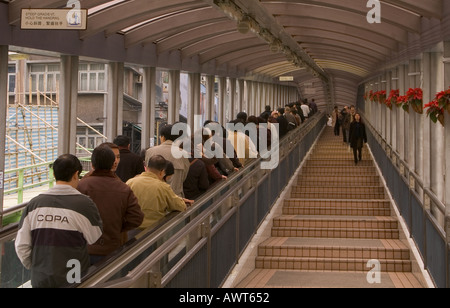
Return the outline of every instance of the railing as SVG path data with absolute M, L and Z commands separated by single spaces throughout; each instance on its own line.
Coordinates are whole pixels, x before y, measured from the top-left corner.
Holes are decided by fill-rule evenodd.
M 194 288 L 219 287 L 224 281 L 260 225 L 321 132 L 326 123 L 326 117 L 319 113 L 302 126 L 289 134 L 279 143 L 279 166 L 272 170 L 264 170 L 260 168 L 262 159 L 253 160 L 242 170 L 208 191 L 186 212 L 169 216 L 166 221 L 155 229 L 144 231 L 119 251 L 91 269 L 89 274 L 83 278 L 81 283 L 72 287 L 187 287 Z M 0 243 L 4 248 L 5 253 L 0 258 L 1 269 L 0 288 L 21 286 L 29 281 L 29 272 L 25 270 L 15 254 L 14 240 L 18 225 L 14 224 L 5 229 L 0 230 Z M 6 268 L 6 274 L 13 276 L 8 283 L 3 277 Z M 23 209 L 23 205 L 16 207 L 16 211 Z
M 445 215 L 446 209 L 445 205 L 429 188 L 425 187 L 419 175 L 409 169 L 408 163 L 402 159 L 367 120 L 366 125 L 368 128 L 368 134 L 369 144 L 376 160 L 387 183 L 389 189 L 401 215 L 402 215 L 411 237 L 416 244 L 425 266 L 434 281 L 435 285 L 441 288 L 450 288 L 450 261 L 449 254 L 450 246 L 447 240 L 447 235 L 445 229 Z
M 30 189 L 48 184 L 52 187 L 54 182 L 53 172 L 50 167 L 51 163 L 42 163 L 40 164 L 34 165 L 21 168 L 7 170 L 5 173 L 6 175 L 11 174 L 17 174 L 17 177 L 7 179 L 10 181 L 17 181 L 17 187 L 13 189 L 6 190 L 3 194 L 8 195 L 18 193 L 17 205 L 23 203 L 23 195 L 24 191 Z M 28 185 L 24 185 L 24 181 L 26 177 L 34 177 L 39 176 L 44 174 L 48 179 L 40 182 Z M 46 169 L 27 175 L 24 174 L 28 170 L 32 170 L 34 169 Z
M 326 123 L 326 118 L 321 114 L 315 116 L 300 128 L 292 132 L 279 143 L 279 166 L 271 170 L 260 169 L 262 159 L 254 160 L 240 172 L 232 176 L 223 184 L 209 191 L 189 210 L 176 216 L 154 234 L 141 237 L 133 248 L 123 252 L 113 260 L 109 260 L 106 266 L 97 270 L 76 287 L 92 287 L 103 288 L 107 287 L 124 288 L 132 287 L 151 288 L 159 287 L 174 288 L 216 288 L 221 286 L 262 222 L 296 170 L 305 157 Z
M 54 185 L 55 181 L 52 167 L 50 162 L 14 169 L 6 170 L 5 175 L 11 174 L 16 176 L 10 177 L 5 177 L 6 181 L 13 182 L 17 182 L 17 187 L 10 189 L 4 191 L 4 195 L 8 196 L 13 194 L 17 194 L 17 201 L 14 205 L 4 209 L 0 211 L 0 228 L 6 226 L 10 223 L 13 223 L 17 221 L 17 215 L 24 207 L 24 192 L 31 189 L 47 185 L 51 189 Z M 90 168 L 90 157 L 88 158 L 80 158 L 80 160 L 83 165 L 83 170 Z M 36 183 L 25 185 L 27 178 L 41 177 L 42 175 L 45 179 L 41 179 Z M 27 174 L 27 170 L 37 170 L 37 171 Z M 82 175 L 88 172 L 85 170 Z M 14 208 L 11 211 L 10 208 Z

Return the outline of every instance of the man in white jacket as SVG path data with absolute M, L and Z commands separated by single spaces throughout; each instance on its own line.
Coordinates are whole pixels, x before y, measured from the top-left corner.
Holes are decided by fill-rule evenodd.
M 90 198 L 80 193 L 77 188 L 82 167 L 78 158 L 72 155 L 63 155 L 56 160 L 53 166 L 56 183 L 55 187 L 31 200 L 24 211 L 19 226 L 19 231 L 16 238 L 15 245 L 17 254 L 24 267 L 31 270 L 31 283 L 34 288 L 52 288 L 63 287 L 69 284 L 79 282 L 80 277 L 88 270 L 90 264 L 87 245 L 95 243 L 102 234 L 102 222 L 96 205 Z

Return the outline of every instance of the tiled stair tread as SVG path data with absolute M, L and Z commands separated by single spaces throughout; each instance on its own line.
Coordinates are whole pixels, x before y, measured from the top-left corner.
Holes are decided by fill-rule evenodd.
M 392 240 L 376 239 L 357 239 L 351 238 L 331 239 L 327 238 L 299 237 L 291 237 L 285 238 L 275 237 L 271 237 L 265 241 L 260 244 L 260 246 L 305 246 L 312 247 L 317 246 L 326 247 L 337 247 L 341 246 L 345 247 L 374 248 L 384 248 L 403 249 L 407 249 L 406 245 L 400 240 L 390 239 Z
M 297 288 L 350 288 L 354 289 L 361 288 L 423 288 L 416 277 L 411 273 L 381 273 L 381 284 L 370 284 L 367 280 L 367 270 L 362 271 L 344 272 L 319 271 L 297 270 L 284 270 L 262 269 L 256 269 L 236 286 L 238 288 L 263 288 L 261 287 L 276 288 L 290 287 Z
M 297 198 L 303 198 L 301 197 L 310 198 L 315 198 L 313 197 L 328 199 L 347 199 L 351 196 L 354 200 L 357 199 L 361 199 L 365 200 L 374 199 L 384 199 L 384 194 L 382 193 L 360 193 L 354 194 L 350 196 L 346 193 L 321 193 L 317 192 L 313 193 L 309 192 L 308 193 L 304 192 L 292 192 L 290 197 Z
M 342 237 L 371 238 L 399 238 L 399 229 L 394 229 L 350 228 L 332 228 L 310 227 L 272 227 L 272 235 L 277 236 L 286 236 L 288 237 L 295 236 L 332 237 Z
M 352 207 L 356 205 L 360 207 L 366 205 L 372 206 L 377 205 L 382 205 L 390 208 L 390 200 L 382 200 L 378 199 L 370 200 L 365 200 L 363 201 L 351 199 L 344 199 L 336 200 L 322 199 L 294 198 L 287 198 L 283 201 L 285 206 L 293 205 L 312 204 L 316 204 L 318 203 L 323 206 L 333 206 L 337 204 L 339 205 L 352 206 Z
M 372 221 L 379 222 L 398 222 L 398 219 L 394 217 L 380 216 L 354 216 L 346 218 L 345 219 L 339 216 L 331 215 L 323 215 L 319 217 L 316 215 L 284 215 L 276 218 L 275 217 L 275 221 L 280 220 L 316 220 L 320 221 L 327 220 L 352 221 L 369 221 L 374 222 Z
M 385 227 L 398 228 L 398 220 L 393 218 L 391 219 L 376 219 L 376 216 L 353 216 L 349 218 L 343 217 L 338 217 L 334 215 L 325 215 L 318 217 L 315 215 L 297 215 L 293 216 L 289 215 L 285 215 L 274 219 L 274 226 L 298 226 L 317 225 L 321 224 L 328 225 L 334 225 L 337 227 L 341 227 L 350 226 L 355 227 L 365 225 L 375 227 L 373 226 Z
M 385 191 L 384 187 L 380 185 L 376 186 L 354 187 L 330 186 L 314 187 L 296 186 L 293 186 L 291 192 L 302 192 L 309 193 L 307 192 L 316 193 L 337 193 L 342 194 L 365 193 L 384 193 Z
M 256 268 L 273 269 L 308 270 L 352 271 L 362 271 L 367 269 L 367 264 L 370 259 L 328 258 L 306 258 L 284 257 L 256 257 Z M 411 272 L 412 268 L 412 261 L 408 260 L 380 260 L 381 270 L 383 272 Z

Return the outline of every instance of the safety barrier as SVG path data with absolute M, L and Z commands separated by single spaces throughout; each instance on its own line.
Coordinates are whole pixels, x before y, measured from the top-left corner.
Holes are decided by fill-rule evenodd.
M 446 288 L 450 287 L 449 279 L 450 269 L 449 251 L 450 249 L 445 230 L 445 205 L 436 196 L 431 190 L 425 187 L 417 174 L 408 168 L 408 164 L 404 161 L 399 156 L 379 133 L 366 121 L 368 140 L 369 145 L 385 179 L 389 189 L 401 215 L 402 215 L 411 237 L 416 244 L 425 266 L 437 287 L 442 288 Z
M 114 260 L 109 260 L 105 265 L 86 277 L 77 287 L 129 287 L 152 288 L 160 287 L 171 288 L 216 288 L 221 286 L 262 222 L 317 138 L 326 123 L 326 117 L 321 113 L 309 119 L 307 123 L 291 133 L 281 141 L 279 146 L 280 158 L 278 167 L 272 170 L 264 170 L 260 168 L 262 159 L 255 160 L 237 174 L 229 178 L 225 184 L 217 187 L 205 194 L 191 210 L 179 214 L 150 236 L 143 236 L 129 249 L 118 254 Z

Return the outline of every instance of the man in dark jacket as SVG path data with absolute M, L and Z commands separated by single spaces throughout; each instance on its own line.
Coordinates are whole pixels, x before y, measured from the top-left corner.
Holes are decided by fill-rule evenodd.
M 277 120 L 279 124 L 279 136 L 280 140 L 285 136 L 287 135 L 288 131 L 288 126 L 289 124 L 285 116 L 284 117 L 285 109 L 286 108 L 279 108 L 278 111 L 279 115 L 277 119 Z
M 108 145 L 101 145 L 95 149 L 92 155 L 92 164 L 94 170 L 90 176 L 84 178 L 79 182 L 78 190 L 82 193 L 90 197 L 96 204 L 104 225 L 104 231 L 102 237 L 94 244 L 88 247 L 91 257 L 91 263 L 94 264 L 122 246 L 127 241 L 126 232 L 133 230 L 139 227 L 144 219 L 144 215 L 136 197 L 130 187 L 118 179 L 111 170 L 115 160 L 115 154 Z
M 365 125 L 362 122 L 360 114 L 356 113 L 354 117 L 354 121 L 351 123 L 350 127 L 349 140 L 352 148 L 353 148 L 355 164 L 356 166 L 362 159 L 362 150 L 365 143 L 367 143 L 367 137 Z
M 142 174 L 145 170 L 144 166 L 144 162 L 140 156 L 130 151 L 130 139 L 126 136 L 119 136 L 115 138 L 114 143 L 119 147 L 120 153 L 120 162 L 117 168 L 116 173 L 119 178 L 125 183 L 130 179 L 138 175 Z

